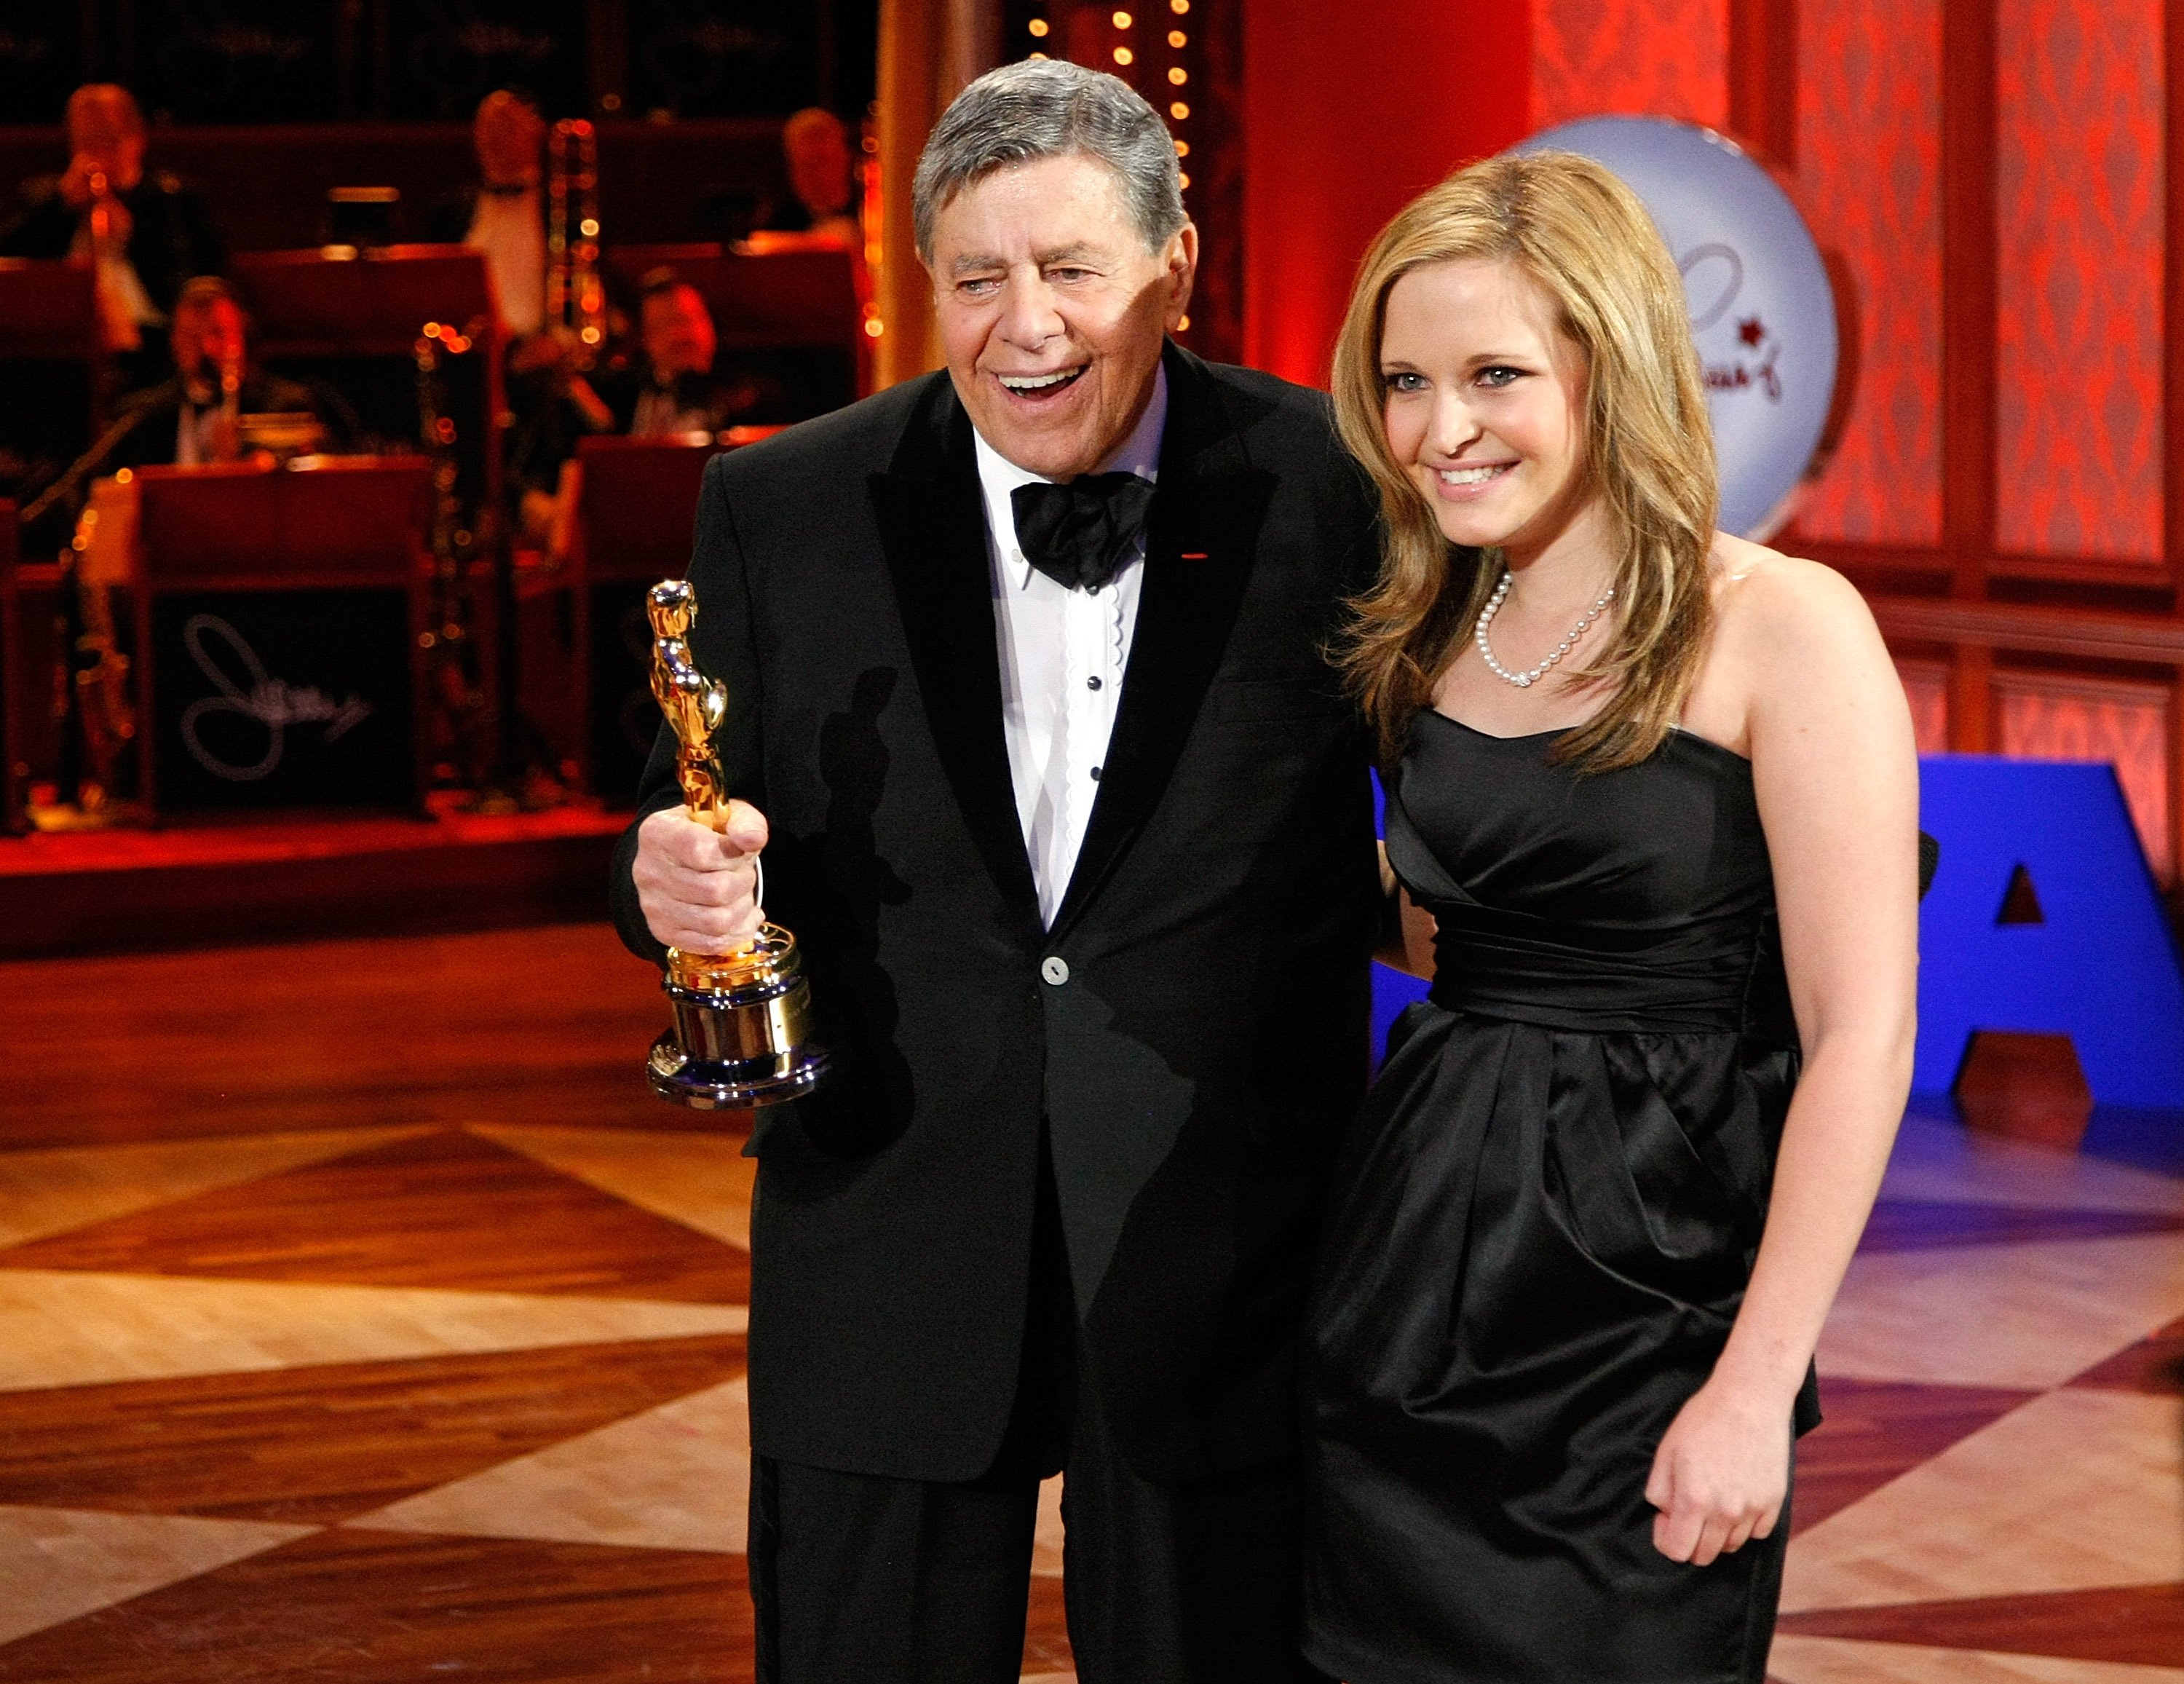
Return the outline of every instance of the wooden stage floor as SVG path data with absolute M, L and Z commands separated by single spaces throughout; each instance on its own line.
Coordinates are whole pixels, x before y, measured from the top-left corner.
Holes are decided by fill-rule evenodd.
M 292 1681 L 750 1679 L 744 1558 L 749 1168 L 735 1132 L 695 1124 L 644 1092 L 637 1064 L 660 1018 L 654 976 L 599 924 L 473 934 L 328 940 L 201 952 L 0 962 L 0 1681 L 254 1684 Z M 1783 1684 L 2184 1684 L 2184 1177 L 1968 1135 L 1944 1119 L 1914 1118 L 1821 1353 L 1827 1423 L 1804 1444 L 1776 1675 Z M 1057 1519 L 1050 1502 L 1034 1580 L 1025 1676 L 1067 1679 Z
M 578 801 L 533 812 L 466 813 L 454 792 L 442 792 L 421 816 L 277 813 L 86 831 L 0 835 L 0 960 L 357 934 L 420 934 L 499 928 L 602 916 L 610 855 L 629 817 Z

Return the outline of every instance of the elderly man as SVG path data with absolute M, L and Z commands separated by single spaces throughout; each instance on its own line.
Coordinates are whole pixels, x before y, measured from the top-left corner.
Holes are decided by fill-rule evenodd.
M 792 202 L 777 206 L 766 226 L 771 229 L 804 233 L 849 246 L 855 243 L 860 234 L 853 204 L 852 152 L 847 127 L 836 114 L 820 107 L 801 109 L 787 119 L 783 133 L 783 150 L 794 195 Z
M 99 301 L 109 349 L 125 354 L 159 344 L 158 335 L 186 280 L 220 271 L 224 248 L 198 195 L 170 174 L 145 170 L 146 125 L 133 95 L 116 84 L 93 83 L 75 88 L 66 106 L 65 125 L 71 159 L 63 174 L 27 183 L 23 209 L 0 232 L 0 255 L 97 261 Z
M 1085 1684 L 1300 1679 L 1295 1374 L 1301 1311 L 1328 1157 L 1363 1086 L 1378 899 L 1364 744 L 1323 655 L 1373 557 L 1369 502 L 1318 396 L 1262 375 L 1206 365 L 1166 341 L 1189 303 L 1197 252 L 1166 129 L 1120 81 L 1061 62 L 1024 62 L 975 81 L 941 118 L 918 165 L 913 208 L 949 366 L 710 465 L 696 527 L 694 653 L 732 697 L 719 747 L 738 805 L 722 836 L 682 816 L 662 739 L 616 866 L 617 917 L 633 948 L 722 951 L 755 928 L 754 856 L 765 847 L 767 913 L 798 933 L 838 1072 L 811 1096 L 760 1115 L 749 1352 L 755 1469 L 749 1556 L 764 1679 L 1000 1681 L 1018 1676 L 1039 1479 L 1062 1469 L 1069 1632 Z

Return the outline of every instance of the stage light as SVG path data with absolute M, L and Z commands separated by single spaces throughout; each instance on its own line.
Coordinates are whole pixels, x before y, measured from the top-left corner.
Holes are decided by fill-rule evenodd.
M 1036 61 L 1043 61 L 1048 59 L 1049 55 L 1042 52 L 1034 51 L 1028 55 L 1029 59 Z
M 1118 30 L 1126 30 L 1131 27 L 1134 20 L 1129 12 L 1117 10 L 1112 15 L 1113 26 Z
M 1167 42 L 1171 47 L 1179 50 L 1187 46 L 1187 36 L 1182 30 L 1174 30 L 1168 32 Z
M 1190 0 L 1170 0 L 1170 10 L 1178 15 L 1186 14 L 1190 9 Z
M 1190 187 L 1190 178 L 1187 172 L 1179 172 L 1178 181 L 1179 188 L 1186 190 Z
M 1187 332 L 1190 326 L 1190 318 L 1186 314 L 1178 319 L 1177 332 Z
M 1172 103 L 1169 109 L 1170 114 L 1173 119 L 1178 121 L 1187 120 L 1190 114 L 1188 104 L 1181 101 L 1178 101 Z
M 1188 81 L 1188 72 L 1183 68 L 1178 66 L 1171 68 L 1167 72 L 1167 78 L 1173 85 L 1181 86 Z
M 1114 62 L 1119 65 L 1127 66 L 1134 61 L 1134 54 L 1128 47 L 1117 47 L 1113 51 Z
M 1028 26 L 1029 33 L 1035 37 L 1045 37 L 1050 31 L 1050 24 L 1043 18 L 1034 18 L 1029 22 Z
M 1188 142 L 1179 138 L 1173 142 L 1176 153 L 1178 158 L 1188 157 L 1190 149 Z

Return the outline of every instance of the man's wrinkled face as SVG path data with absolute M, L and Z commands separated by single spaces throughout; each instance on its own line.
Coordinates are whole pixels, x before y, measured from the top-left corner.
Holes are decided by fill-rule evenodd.
M 1120 178 L 1106 163 L 1080 153 L 1000 168 L 961 190 L 937 213 L 930 263 L 938 321 L 950 376 L 979 433 L 1003 456 L 1025 471 L 1060 480 L 1096 470 L 1127 438 L 1149 401 L 1165 337 L 1179 321 L 1189 302 L 1197 254 L 1197 231 L 1190 225 L 1150 251 L 1128 209 Z
M 707 373 L 712 368 L 716 346 L 716 329 L 704 300 L 695 287 L 686 283 L 666 287 L 646 295 L 642 304 L 642 336 L 647 358 L 655 371 L 667 376 Z

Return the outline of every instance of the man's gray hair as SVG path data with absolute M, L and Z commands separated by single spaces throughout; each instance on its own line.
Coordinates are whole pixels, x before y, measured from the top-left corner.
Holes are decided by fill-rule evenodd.
M 951 103 L 927 140 L 914 176 L 912 204 L 916 245 L 922 260 L 932 262 L 936 216 L 956 193 L 997 169 L 1045 158 L 1082 153 L 1113 169 L 1146 249 L 1156 253 L 1186 223 L 1175 145 L 1164 123 L 1144 98 L 1117 77 L 1061 60 L 1028 60 L 998 68 L 975 80 Z

